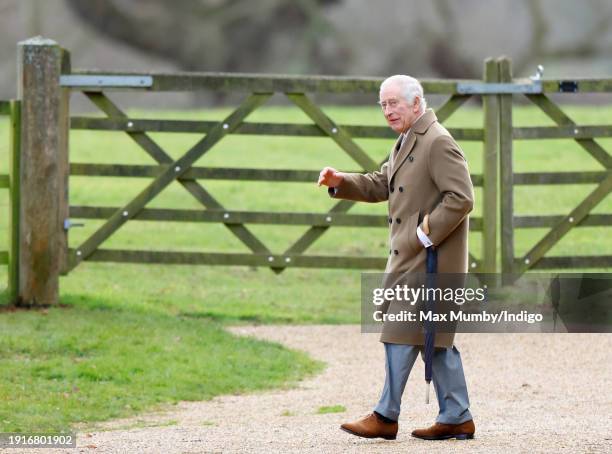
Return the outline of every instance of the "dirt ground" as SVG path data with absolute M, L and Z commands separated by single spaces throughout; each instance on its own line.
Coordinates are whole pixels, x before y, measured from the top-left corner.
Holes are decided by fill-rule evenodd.
M 369 414 L 377 401 L 384 379 L 384 350 L 376 334 L 360 334 L 359 325 L 327 326 L 264 326 L 231 328 L 234 333 L 279 342 L 288 347 L 304 351 L 328 365 L 322 373 L 299 383 L 295 388 L 242 395 L 226 395 L 202 402 L 182 402 L 168 411 L 108 422 L 92 430 L 78 434 L 77 448 L 58 452 L 125 453 L 298 452 L 323 452 L 327 453 L 366 452 L 378 453 L 493 452 L 612 452 L 612 336 L 604 334 L 456 334 L 456 345 L 462 356 L 476 429 L 475 440 L 425 441 L 410 437 L 412 429 L 432 425 L 437 413 L 435 396 L 429 406 L 424 403 L 425 388 L 422 361 L 418 358 L 406 388 L 397 441 L 361 439 L 339 430 L 339 424 Z M 347 410 L 339 413 L 318 414 L 320 406 L 343 405 Z

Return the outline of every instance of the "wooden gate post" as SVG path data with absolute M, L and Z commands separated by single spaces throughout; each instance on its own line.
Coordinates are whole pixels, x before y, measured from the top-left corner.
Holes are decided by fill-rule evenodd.
M 501 231 L 501 256 L 502 274 L 515 272 L 514 259 L 514 235 L 513 184 L 513 130 L 512 107 L 512 94 L 500 95 L 500 197 L 501 209 L 500 213 Z M 501 57 L 498 61 L 500 82 L 505 83 L 512 83 L 512 76 L 511 59 Z M 506 275 L 502 283 L 511 283 L 512 279 Z
M 486 273 L 495 273 L 497 269 L 496 261 L 497 243 L 498 177 L 499 131 L 499 97 L 496 93 L 491 95 L 483 95 L 483 127 L 484 131 L 483 154 L 483 197 L 482 228 L 482 263 L 479 271 Z M 489 57 L 484 63 L 484 83 L 495 83 L 499 82 L 498 63 Z
M 67 172 L 67 109 L 63 104 L 68 100 L 59 83 L 62 66 L 62 49 L 55 41 L 37 37 L 18 43 L 18 97 L 21 101 L 20 215 L 19 248 L 19 288 L 17 303 L 23 305 L 51 305 L 59 303 L 59 276 L 62 264 L 66 236 L 63 225 L 67 204 L 65 183 Z

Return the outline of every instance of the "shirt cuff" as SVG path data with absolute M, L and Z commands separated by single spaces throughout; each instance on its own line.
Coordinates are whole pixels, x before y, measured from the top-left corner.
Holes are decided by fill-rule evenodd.
M 427 248 L 433 245 L 432 241 L 429 238 L 423 231 L 420 227 L 421 226 L 417 226 L 417 235 L 420 241 L 425 248 Z
M 328 193 L 330 197 L 335 197 L 335 196 L 337 192 L 337 188 L 335 187 L 328 187 Z

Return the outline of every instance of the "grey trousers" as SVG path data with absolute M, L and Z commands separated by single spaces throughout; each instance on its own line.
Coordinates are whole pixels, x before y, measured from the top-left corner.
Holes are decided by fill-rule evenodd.
M 435 349 L 432 367 L 432 379 L 439 406 L 439 413 L 435 422 L 450 424 L 459 424 L 472 419 L 469 409 L 469 399 L 460 354 L 454 345 L 452 348 Z M 424 356 L 422 346 L 399 344 L 384 343 L 386 358 L 386 377 L 385 382 L 380 400 L 374 410 L 383 416 L 397 421 L 399 416 L 402 395 L 411 370 L 420 350 L 422 358 Z

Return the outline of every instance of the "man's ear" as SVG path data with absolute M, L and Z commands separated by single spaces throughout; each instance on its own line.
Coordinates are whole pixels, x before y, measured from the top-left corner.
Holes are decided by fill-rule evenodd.
M 418 113 L 420 110 L 421 99 L 419 96 L 415 96 L 413 106 L 413 113 Z

